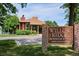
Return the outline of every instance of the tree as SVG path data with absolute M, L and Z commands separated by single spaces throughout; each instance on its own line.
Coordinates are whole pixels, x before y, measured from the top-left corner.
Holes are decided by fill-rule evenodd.
M 17 10 L 15 6 L 11 3 L 0 3 L 0 25 L 2 28 L 2 33 L 3 31 L 4 27 L 3 29 L 3 24 L 4 22 L 2 21 L 6 20 L 7 15 L 16 14 Z M 21 7 L 23 8 L 27 6 L 27 3 L 20 3 Z
M 77 5 L 76 3 L 64 3 L 66 4 L 62 4 L 64 5 L 60 7 L 64 8 L 68 8 L 65 10 L 69 12 L 68 13 L 66 16 L 67 17 L 68 15 L 69 19 L 69 26 L 72 26 L 74 23 L 76 15 L 76 11 Z
M 49 20 L 44 22 L 49 26 L 52 26 L 55 27 L 59 25 L 54 21 L 53 22 Z
M 57 27 L 58 26 L 57 22 L 53 21 L 53 26 Z
M 7 15 L 16 14 L 17 11 L 16 6 L 15 6 L 11 3 L 0 3 L 0 26 L 3 26 L 3 21 L 5 20 L 6 16 Z M 23 8 L 27 6 L 27 3 L 20 3 L 21 7 Z
M 66 5 L 68 5 L 68 7 L 67 7 L 69 9 L 70 12 L 69 12 L 69 25 L 72 26 L 74 23 L 79 23 L 79 4 L 78 3 L 69 3 L 69 4 L 66 4 L 64 5 L 66 7 Z M 72 45 L 72 48 L 75 50 L 76 50 L 76 48 L 79 50 L 79 48 L 78 47 L 76 47 L 76 44 L 79 44 L 77 43 L 77 39 L 75 38 L 74 31 L 73 31 L 73 34 L 74 36 L 73 37 L 74 37 L 73 39 L 73 45 Z M 74 30 L 74 28 L 73 29 Z M 76 48 L 75 47 L 76 47 Z
M 77 16 L 75 20 L 75 24 L 79 24 L 79 16 Z
M 27 6 L 27 3 L 21 3 L 21 7 L 23 8 Z
M 6 15 L 13 13 L 16 13 L 17 9 L 16 8 L 13 4 L 9 3 L 0 3 L 0 26 L 4 25 L 3 24 L 3 20 L 5 20 Z
M 75 23 L 78 24 L 79 24 L 79 7 L 77 7 L 76 12 Z
M 5 20 L 4 21 L 4 27 L 5 31 L 12 33 L 14 33 L 16 29 L 16 26 L 19 25 L 19 21 L 18 17 L 14 15 L 15 16 L 10 16 Z

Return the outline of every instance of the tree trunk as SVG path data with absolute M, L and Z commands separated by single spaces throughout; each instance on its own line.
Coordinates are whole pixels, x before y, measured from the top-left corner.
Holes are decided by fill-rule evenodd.
M 74 25 L 75 15 L 75 11 L 74 13 L 75 7 L 74 3 L 70 3 L 69 6 L 69 26 L 73 26 Z
M 72 47 L 75 51 L 77 49 L 73 47 L 76 47 L 76 44 L 79 44 L 76 42 L 77 40 L 75 37 L 75 31 L 74 27 L 75 29 L 74 24 L 76 17 L 75 9 L 76 7 L 74 3 L 70 3 L 70 7 L 69 8 L 70 12 L 69 19 L 69 26 L 73 26 L 73 42 Z M 78 47 L 78 49 L 79 49 L 79 48 Z
M 8 35 L 10 31 L 9 30 L 8 28 Z

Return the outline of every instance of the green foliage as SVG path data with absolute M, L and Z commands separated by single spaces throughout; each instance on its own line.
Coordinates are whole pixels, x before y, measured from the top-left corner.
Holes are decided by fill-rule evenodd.
M 13 40 L 0 40 L 0 47 L 1 47 L 5 46 L 6 48 L 11 47 L 16 45 L 15 41 Z
M 11 32 L 14 31 L 15 31 L 17 25 L 19 25 L 19 21 L 18 17 L 14 15 L 15 16 L 10 16 L 7 18 L 6 19 L 5 21 L 4 19 L 4 28 L 5 30 L 10 32 L 11 30 Z
M 79 24 L 79 18 L 78 16 L 75 20 L 75 24 Z
M 15 6 L 11 3 L 0 3 L 0 26 L 4 27 L 3 26 L 3 21 L 7 19 L 4 18 L 6 18 L 6 14 L 7 15 L 15 14 L 17 11 L 16 6 Z M 27 6 L 27 3 L 20 3 L 21 7 L 23 8 Z
M 63 4 L 60 8 L 65 8 L 66 9 L 65 13 L 66 11 L 66 16 L 64 17 L 69 19 L 68 23 L 70 23 L 67 25 L 71 26 L 75 23 L 79 22 L 78 21 L 77 16 L 77 14 L 79 14 L 78 8 L 79 10 L 79 4 L 77 3 L 67 3 Z
M 79 24 L 79 6 L 76 10 L 76 14 L 75 21 L 76 24 Z
M 16 8 L 13 4 L 9 3 L 0 3 L 0 10 L 3 14 L 4 15 L 10 13 L 16 13 L 17 9 Z
M 19 35 L 20 35 L 24 34 L 22 30 L 16 30 L 16 34 Z
M 23 8 L 27 6 L 27 3 L 21 3 L 21 7 Z
M 5 19 L 6 17 L 6 15 L 13 14 L 15 14 L 17 11 L 16 7 L 12 4 L 10 3 L 0 3 L 0 26 L 4 27 L 3 26 L 3 21 L 7 19 Z
M 75 20 L 75 23 L 78 24 L 79 24 L 79 16 L 77 16 Z
M 16 30 L 16 34 L 19 35 L 30 35 L 31 33 L 31 31 L 29 30 Z
M 27 35 L 31 34 L 31 31 L 29 30 L 25 30 L 25 34 Z
M 49 20 L 44 22 L 49 26 L 52 26 L 55 27 L 59 25 L 54 21 L 53 22 Z
M 6 31 L 4 29 L 4 20 L 6 20 L 6 17 L 7 15 L 16 14 L 17 11 L 16 6 L 15 6 L 11 3 L 0 3 L 0 25 L 2 28 L 2 32 Z M 27 3 L 20 3 L 21 7 L 23 8 L 27 6 Z M 9 31 L 9 30 L 8 29 L 8 31 Z
M 27 28 L 25 29 L 30 30 L 30 23 L 28 22 L 27 21 L 26 26 Z
M 53 20 L 53 26 L 55 27 L 59 25 L 54 21 Z

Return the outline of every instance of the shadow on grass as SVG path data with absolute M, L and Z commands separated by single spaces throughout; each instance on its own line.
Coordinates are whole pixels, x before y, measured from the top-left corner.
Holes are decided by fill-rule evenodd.
M 5 41 L 0 41 L 0 55 L 5 56 L 59 56 L 72 55 L 79 55 L 79 53 L 74 53 L 71 47 L 66 48 L 64 47 L 54 46 L 50 46 L 49 45 L 48 50 L 45 54 L 42 52 L 42 48 L 41 45 L 27 45 L 17 46 L 15 42 L 16 41 L 8 40 L 3 40 Z

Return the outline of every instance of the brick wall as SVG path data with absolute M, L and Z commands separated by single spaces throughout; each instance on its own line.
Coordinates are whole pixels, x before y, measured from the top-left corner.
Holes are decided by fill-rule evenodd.
M 48 26 L 47 25 L 43 25 L 42 28 L 42 48 L 44 54 L 47 50 L 48 44 Z
M 79 24 L 75 24 L 74 27 L 74 47 L 75 51 L 79 51 Z
M 73 46 L 75 51 L 78 51 L 79 53 L 79 24 L 75 24 L 74 27 L 72 26 L 58 27 L 49 27 L 45 25 L 43 26 L 42 31 L 42 42 L 43 50 L 45 51 L 47 49 L 48 45 L 48 43 L 58 43 L 71 44 L 75 44 Z
M 73 27 L 71 26 L 59 27 L 48 27 L 47 25 L 47 30 L 43 25 L 43 31 L 42 35 L 44 36 L 42 36 L 44 41 L 45 40 L 47 39 L 48 41 L 48 43 L 59 43 L 68 44 L 72 44 L 73 38 Z
M 69 26 L 65 27 L 49 27 L 48 30 L 48 39 L 49 43 L 62 43 L 71 44 L 73 39 L 73 27 L 72 26 Z

